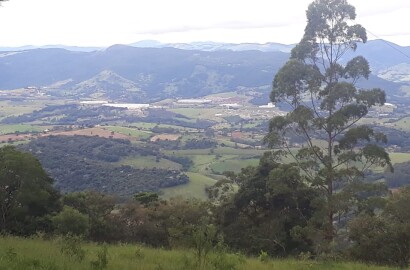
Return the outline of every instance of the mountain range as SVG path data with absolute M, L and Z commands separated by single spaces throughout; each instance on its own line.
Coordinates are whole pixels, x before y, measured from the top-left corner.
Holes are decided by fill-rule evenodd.
M 5 48 L 0 53 L 0 89 L 14 89 L 33 86 L 46 88 L 52 95 L 82 98 L 98 98 L 124 102 L 148 102 L 170 97 L 197 97 L 215 93 L 244 89 L 269 89 L 275 73 L 286 61 L 293 46 L 275 43 L 259 44 L 235 44 L 208 42 L 199 42 L 187 44 L 164 44 L 154 41 L 143 41 L 128 45 L 115 45 L 108 48 L 89 48 L 60 46 Z M 404 47 L 382 40 L 375 40 L 358 46 L 356 52 L 347 54 L 344 61 L 356 55 L 363 55 L 369 62 L 374 75 L 367 81 L 360 82 L 362 87 L 380 87 L 386 90 L 390 99 L 400 97 L 400 87 L 410 83 L 410 47 Z

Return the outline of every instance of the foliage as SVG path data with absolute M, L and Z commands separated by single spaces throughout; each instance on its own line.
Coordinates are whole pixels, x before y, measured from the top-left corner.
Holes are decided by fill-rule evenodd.
M 213 248 L 217 237 L 217 231 L 215 226 L 211 225 L 204 225 L 202 224 L 195 229 L 194 228 L 193 235 L 193 245 L 194 255 L 196 263 L 196 268 L 200 270 L 205 269 L 209 269 L 209 255 Z
M 389 156 L 382 146 L 387 140 L 385 135 L 375 131 L 368 126 L 358 124 L 359 120 L 364 117 L 372 106 L 385 104 L 385 93 L 379 88 L 367 90 L 355 88 L 357 81 L 362 78 L 367 79 L 370 73 L 369 64 L 364 57 L 358 56 L 348 61 L 345 65 L 341 64 L 342 57 L 350 50 L 355 50 L 358 42 L 367 42 L 366 30 L 360 25 L 351 23 L 356 18 L 355 8 L 343 0 L 316 0 L 309 5 L 307 12 L 307 23 L 303 38 L 292 51 L 291 58 L 278 72 L 275 76 L 270 98 L 272 102 L 284 102 L 292 108 L 286 116 L 277 116 L 270 120 L 269 133 L 264 140 L 272 147 L 280 147 L 282 153 L 292 156 L 304 174 L 304 178 L 314 187 L 321 192 L 325 202 L 323 209 L 327 212 L 323 237 L 328 243 L 332 242 L 337 231 L 334 227 L 335 214 L 347 218 L 355 208 L 355 198 L 360 190 L 354 189 L 359 186 L 364 174 L 372 165 L 392 168 Z M 295 153 L 288 141 L 289 136 L 298 136 L 304 140 L 300 149 Z M 336 192 L 347 188 L 350 192 L 345 192 L 339 201 Z M 339 207 L 340 203 L 346 201 L 352 202 L 347 209 Z M 314 139 L 325 140 L 325 146 L 316 143 Z
M 394 173 L 387 171 L 384 173 L 384 177 L 387 185 L 392 188 L 396 188 L 406 186 L 410 184 L 410 162 L 403 162 L 405 163 L 400 163 L 395 165 L 395 168 Z
M 226 196 L 220 196 L 223 200 L 217 212 L 218 223 L 224 234 L 224 239 L 230 247 L 256 255 L 262 250 L 273 256 L 284 256 L 292 254 L 298 254 L 303 251 L 308 251 L 312 249 L 311 232 L 315 230 L 314 218 L 320 198 L 315 190 L 311 189 L 305 184 L 297 166 L 293 164 L 280 164 L 275 161 L 275 157 L 268 151 L 261 160 L 259 166 L 243 168 L 240 174 L 231 173 L 228 175 L 231 181 L 239 186 L 238 192 L 234 194 L 231 200 Z M 233 194 L 229 189 L 225 189 L 229 193 Z
M 174 162 L 178 163 L 182 165 L 183 170 L 187 170 L 193 165 L 193 161 L 189 157 L 183 156 L 168 155 L 163 158 L 165 158 Z
M 401 267 L 402 268 L 407 268 L 410 261 L 410 216 L 408 210 L 410 203 L 410 187 L 401 189 L 398 193 L 392 195 L 389 199 L 388 203 L 381 215 L 374 216 L 366 215 L 361 216 L 351 222 L 349 235 L 354 244 L 350 251 L 352 257 L 362 261 Z
M 57 234 L 64 235 L 71 234 L 73 235 L 84 236 L 88 234 L 89 224 L 89 219 L 87 215 L 81 213 L 77 210 L 73 208 L 68 206 L 64 206 L 63 210 L 56 215 L 52 217 L 52 222 L 54 227 Z
M 83 235 L 92 241 L 109 242 L 117 240 L 120 234 L 118 232 L 119 229 L 117 225 L 114 221 L 114 217 L 111 215 L 117 201 L 111 196 L 95 192 L 89 191 L 88 192 L 68 193 L 63 198 L 63 202 L 66 208 L 77 210 L 77 215 L 81 217 L 82 220 L 88 220 L 86 231 L 88 233 Z
M 85 258 L 86 252 L 82 247 L 81 244 L 82 240 L 79 236 L 75 236 L 70 234 L 66 234 L 61 240 L 61 243 L 60 252 L 70 258 L 80 262 Z
M 158 193 L 152 192 L 140 192 L 136 194 L 135 193 L 134 198 L 135 200 L 145 206 L 147 206 L 152 203 L 157 202 L 158 202 L 159 198 L 159 197 Z
M 115 219 L 118 223 L 117 224 L 123 234 L 121 239 L 128 242 L 138 242 L 153 246 L 172 247 L 190 247 L 193 231 L 202 222 L 202 218 L 206 218 L 210 215 L 204 202 L 191 199 L 174 198 L 168 201 L 162 201 L 144 206 L 137 203 L 130 202 L 120 209 L 119 213 L 115 215 Z
M 31 154 L 20 152 L 11 146 L 7 146 L 0 149 L 0 231 L 16 234 L 27 235 L 34 233 L 36 231 L 50 230 L 50 220 L 47 216 L 60 209 L 60 205 L 58 200 L 60 195 L 53 187 L 53 181 L 46 173 L 37 159 Z
M 107 268 L 109 259 L 108 258 L 108 249 L 106 245 L 103 245 L 99 251 L 97 253 L 97 260 L 91 262 L 92 269 L 99 270 L 105 269 Z
M 60 244 L 56 241 L 33 238 L 2 237 L 0 240 L 0 270 L 19 270 L 23 269 L 42 270 L 90 270 L 91 261 L 96 261 L 98 251 L 101 251 L 101 246 L 85 242 L 81 243 L 81 247 L 85 252 L 85 258 L 81 261 L 76 260 L 60 252 Z M 194 262 L 192 251 L 184 249 L 180 250 L 156 249 L 150 248 L 138 245 L 122 244 L 116 245 L 108 245 L 109 255 L 109 259 L 107 269 L 114 270 L 118 269 L 125 270 L 133 270 L 137 269 L 152 270 L 156 269 L 157 265 L 162 264 L 162 269 L 169 270 L 194 269 L 187 261 Z M 266 262 L 261 262 L 257 259 L 250 257 L 244 258 L 234 254 L 228 253 L 226 259 L 234 262 L 237 270 L 266 270 L 270 269 L 281 270 L 299 270 L 306 269 L 329 270 L 349 270 L 353 269 L 358 270 L 387 270 L 387 267 L 381 267 L 349 262 L 337 262 L 333 263 L 314 261 L 302 261 L 293 259 L 279 260 L 270 260 Z M 135 257 L 135 251 L 137 247 L 144 256 L 142 257 Z M 210 255 L 211 261 L 218 260 L 218 255 L 213 253 Z M 218 269 L 230 269 L 221 267 Z
M 156 191 L 161 188 L 173 186 L 188 182 L 188 177 L 180 171 L 154 168 L 150 169 L 141 169 L 128 166 L 122 166 L 115 163 L 122 158 L 134 155 L 144 156 L 151 155 L 158 155 L 158 149 L 150 146 L 136 146 L 125 140 L 109 139 L 97 137 L 77 136 L 51 136 L 32 141 L 26 145 L 22 145 L 21 148 L 32 153 L 37 156 L 46 170 L 56 181 L 56 186 L 65 192 L 91 190 L 124 196 L 131 196 L 135 193 L 141 191 Z
M 182 148 L 187 149 L 206 149 L 216 147 L 217 143 L 215 141 L 203 138 L 204 139 L 191 139 L 186 141 L 184 147 Z

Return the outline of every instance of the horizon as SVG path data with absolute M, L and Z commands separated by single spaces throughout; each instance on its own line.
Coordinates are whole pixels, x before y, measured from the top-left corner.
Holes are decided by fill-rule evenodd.
M 18 46 L 0 46 L 0 50 L 9 49 L 26 49 L 31 50 L 29 49 L 44 48 L 44 49 L 51 48 L 59 48 L 70 47 L 75 48 L 106 49 L 118 45 L 146 48 L 155 48 L 155 46 L 143 45 L 145 46 L 135 46 L 136 44 L 146 42 L 154 42 L 160 45 L 194 44 L 209 44 L 213 43 L 216 44 L 239 45 L 249 44 L 250 45 L 262 45 L 275 44 L 285 46 L 293 46 L 298 43 L 287 44 L 273 41 L 263 43 L 251 42 L 244 42 L 240 43 L 230 42 L 220 42 L 209 40 L 198 41 L 186 42 L 163 42 L 156 40 L 152 40 L 148 39 L 146 40 L 141 40 L 134 42 L 126 44 L 118 43 L 114 43 L 110 45 L 104 46 L 85 46 L 75 45 L 57 44 L 53 44 L 37 45 L 29 44 Z M 405 48 L 410 46 L 404 46 L 388 40 L 382 39 L 370 39 L 365 43 L 361 43 L 364 44 L 374 41 L 380 41 L 389 43 L 398 46 Z

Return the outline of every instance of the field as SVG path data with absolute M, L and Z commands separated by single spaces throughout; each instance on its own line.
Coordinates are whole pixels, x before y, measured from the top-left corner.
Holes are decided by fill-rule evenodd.
M 393 127 L 400 130 L 406 131 L 410 131 L 410 117 L 404 117 L 397 121 L 392 123 Z
M 410 161 L 410 153 L 403 153 L 396 152 L 392 153 L 389 153 L 389 155 L 393 164 L 406 162 Z
M 183 115 L 190 118 L 199 119 L 213 120 L 219 122 L 223 120 L 222 118 L 217 116 L 218 115 L 225 111 L 223 109 L 215 108 L 204 108 L 200 110 L 199 110 L 195 108 L 175 108 L 177 109 L 172 109 L 169 111 Z
M 135 137 L 138 139 L 147 139 L 152 136 L 152 132 L 135 128 L 124 127 L 120 126 L 108 126 L 103 128 L 106 129 L 110 131 L 114 131 L 114 132 L 123 134 L 124 135 Z
M 1 118 L 13 115 L 19 115 L 27 113 L 30 113 L 36 110 L 38 110 L 46 106 L 46 104 L 50 102 L 49 100 L 45 100 L 38 99 L 34 100 L 24 100 L 18 101 L 4 100 L 0 101 L 0 118 Z M 58 101 L 53 101 L 54 104 L 62 103 Z M 7 92 L 11 93 L 13 92 L 9 91 Z
M 174 197 L 181 196 L 191 198 L 195 198 L 205 200 L 208 198 L 206 193 L 205 188 L 214 184 L 215 180 L 213 179 L 198 173 L 188 172 L 187 174 L 190 181 L 186 184 L 173 187 L 169 188 L 165 188 L 161 190 L 163 199 L 168 199 Z
M 90 243 L 85 244 L 81 243 L 78 247 L 85 252 L 82 260 L 61 251 L 64 243 L 63 241 L 58 239 L 52 240 L 44 240 L 37 238 L 26 239 L 13 237 L 2 237 L 0 240 L 0 270 L 21 270 L 25 269 L 38 270 L 48 269 L 53 270 L 87 270 L 91 269 L 124 270 L 178 270 L 182 269 L 186 270 L 195 269 L 192 265 L 194 264 L 195 258 L 192 251 L 188 250 L 174 250 L 154 249 L 145 247 L 138 245 L 110 245 L 100 246 L 96 244 Z M 207 261 L 210 263 L 223 261 L 233 263 L 236 267 L 233 269 L 244 270 L 303 270 L 307 269 L 328 270 L 368 270 L 373 269 L 375 270 L 390 269 L 385 267 L 368 266 L 363 264 L 345 262 L 320 262 L 314 261 L 289 259 L 285 260 L 272 260 L 268 259 L 262 262 L 256 258 L 249 258 L 239 255 L 226 254 L 224 261 L 214 255 L 216 254 L 210 254 Z M 105 247 L 106 249 L 106 256 L 102 255 Z M 105 267 L 101 267 L 106 261 Z M 217 268 L 220 269 L 229 269 L 227 268 Z
M 159 134 L 154 136 L 149 140 L 152 142 L 160 141 L 162 140 L 175 141 L 179 139 L 180 137 L 180 135 L 176 134 Z
M 259 164 L 259 159 L 255 158 L 251 158 L 253 159 L 233 159 L 223 160 L 219 162 L 214 163 L 210 166 L 213 171 L 218 173 L 222 173 L 225 171 L 232 171 L 236 173 L 240 172 L 242 168 L 244 168 L 248 166 L 255 166 Z
M 7 134 L 22 133 L 41 132 L 49 128 L 49 126 L 37 126 L 25 124 L 18 124 L 14 125 L 0 125 L 0 134 Z

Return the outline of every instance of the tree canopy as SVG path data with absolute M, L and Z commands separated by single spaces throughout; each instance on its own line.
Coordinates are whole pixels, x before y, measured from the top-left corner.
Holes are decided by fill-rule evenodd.
M 30 154 L 18 151 L 13 146 L 7 146 L 0 149 L 0 212 L 1 216 L 0 223 L 0 231 L 12 232 L 25 235 L 35 231 L 44 229 L 50 225 L 45 216 L 54 212 L 60 209 L 59 198 L 59 192 L 53 188 L 53 181 L 46 173 L 37 159 Z
M 366 30 L 361 25 L 352 23 L 356 17 L 355 8 L 345 0 L 316 0 L 309 5 L 307 12 L 307 23 L 304 35 L 298 45 L 292 50 L 290 59 L 278 72 L 274 79 L 270 97 L 272 102 L 284 102 L 292 108 L 286 116 L 277 116 L 271 119 L 268 134 L 264 140 L 273 148 L 279 149 L 281 153 L 292 156 L 303 173 L 304 178 L 314 187 L 321 191 L 326 200 L 327 229 L 324 237 L 330 241 L 334 238 L 337 228 L 334 228 L 334 215 L 348 214 L 355 209 L 359 184 L 367 170 L 372 166 L 387 167 L 392 170 L 390 159 L 382 144 L 387 142 L 386 135 L 374 131 L 371 127 L 359 124 L 360 119 L 367 115 L 372 106 L 385 104 L 385 92 L 378 88 L 372 89 L 360 89 L 355 85 L 359 79 L 367 79 L 370 73 L 369 64 L 364 57 L 358 56 L 345 63 L 341 59 L 350 50 L 355 50 L 358 42 L 367 42 Z M 292 135 L 303 139 L 304 143 L 296 150 L 289 140 Z M 353 204 L 339 204 L 338 197 L 344 202 L 348 201 Z

